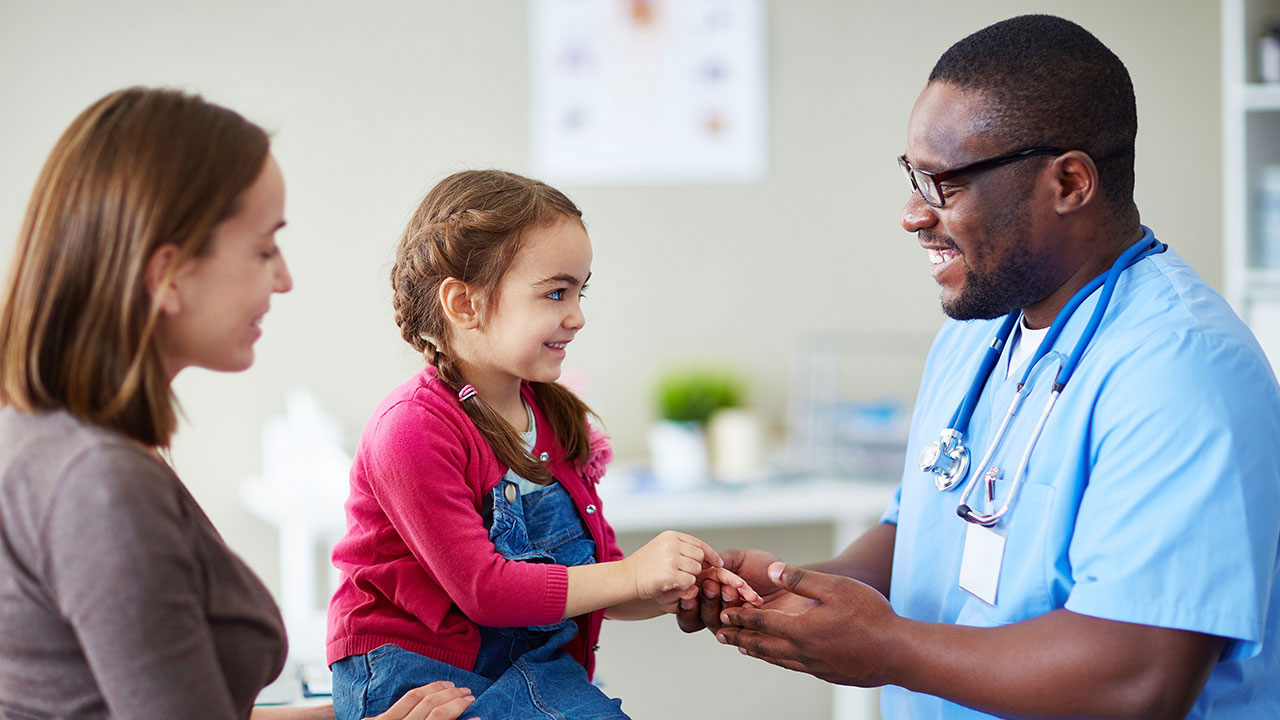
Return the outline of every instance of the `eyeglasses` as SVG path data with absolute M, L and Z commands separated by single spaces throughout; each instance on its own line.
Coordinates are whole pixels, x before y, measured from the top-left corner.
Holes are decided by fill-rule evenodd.
M 956 176 L 979 173 L 1030 157 L 1042 155 L 1059 155 L 1068 151 L 1054 147 L 1040 146 L 1017 151 L 991 158 L 982 160 L 949 170 L 933 172 L 913 168 L 904 155 L 898 157 L 898 162 L 905 172 L 914 190 L 919 193 L 927 204 L 938 209 L 945 205 L 941 182 Z

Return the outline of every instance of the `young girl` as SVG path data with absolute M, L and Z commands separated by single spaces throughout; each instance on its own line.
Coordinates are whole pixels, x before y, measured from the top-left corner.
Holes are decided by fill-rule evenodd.
M 595 486 L 611 456 L 605 438 L 587 424 L 588 406 L 556 381 L 569 343 L 584 324 L 581 304 L 593 253 L 578 210 L 566 196 L 545 184 L 503 171 L 468 171 L 447 177 L 426 195 L 398 245 L 392 279 L 396 320 L 405 339 L 424 354 L 429 366 L 382 401 L 363 433 L 352 469 L 346 533 L 332 554 L 343 577 L 330 605 L 327 653 L 333 672 L 335 710 L 341 720 L 377 714 L 409 687 L 443 679 L 471 689 L 477 699 L 469 712 L 487 718 L 624 718 L 619 701 L 610 699 L 589 683 L 602 618 L 643 619 L 673 610 L 677 600 L 693 598 L 703 577 L 726 583 L 757 603 L 759 596 L 721 565 L 720 557 L 700 539 L 668 530 L 625 559 L 603 514 Z

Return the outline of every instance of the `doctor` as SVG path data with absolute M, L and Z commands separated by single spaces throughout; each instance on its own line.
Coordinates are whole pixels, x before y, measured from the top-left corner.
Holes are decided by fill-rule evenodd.
M 1277 581 L 1280 500 L 1280 389 L 1254 338 L 1219 295 L 1141 223 L 1133 199 L 1136 110 L 1131 81 L 1121 61 L 1085 29 L 1057 17 L 1024 16 L 997 23 L 956 43 L 938 61 L 910 116 L 903 166 L 912 188 L 901 222 L 927 252 L 948 320 L 933 345 L 919 392 L 900 492 L 877 525 L 833 560 L 799 569 L 758 550 L 728 551 L 724 561 L 769 599 L 760 610 L 720 602 L 719 587 L 678 613 L 686 632 L 706 626 L 746 654 L 836 683 L 880 687 L 885 718 L 1054 717 L 1215 718 L 1280 717 L 1280 585 Z M 1023 382 L 1022 399 L 1010 417 L 1015 392 Z

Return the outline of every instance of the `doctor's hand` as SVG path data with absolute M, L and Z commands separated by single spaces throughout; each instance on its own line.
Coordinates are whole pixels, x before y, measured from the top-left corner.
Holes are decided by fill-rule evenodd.
M 777 557 L 765 551 L 749 549 L 731 549 L 721 553 L 725 570 L 731 571 L 747 583 L 759 596 L 758 602 L 732 585 L 716 582 L 715 578 L 702 578 L 701 592 L 694 596 L 682 597 L 677 610 L 678 626 L 688 634 L 706 628 L 715 631 L 721 627 L 720 614 L 725 608 L 743 604 L 744 599 L 757 607 L 793 612 L 799 612 L 813 603 L 811 599 L 796 595 L 777 586 L 768 575 L 768 566 L 778 561 Z
M 731 607 L 724 610 L 720 619 L 723 625 L 716 634 L 720 642 L 737 646 L 742 653 L 788 669 L 810 674 L 832 683 L 872 687 L 884 684 L 877 662 L 889 656 L 890 626 L 899 619 L 883 595 L 870 586 L 848 578 L 795 567 L 780 561 L 768 566 L 768 574 L 774 585 L 808 601 L 809 606 L 798 611 L 787 611 L 782 607 L 799 605 L 795 597 L 780 596 L 778 604 L 771 608 L 767 601 L 765 608 Z

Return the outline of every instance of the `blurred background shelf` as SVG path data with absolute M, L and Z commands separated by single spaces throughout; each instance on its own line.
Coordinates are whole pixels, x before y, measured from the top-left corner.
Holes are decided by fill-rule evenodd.
M 1276 68 L 1263 69 L 1263 38 L 1280 28 L 1280 0 L 1221 0 L 1222 139 L 1222 212 L 1223 274 L 1225 295 L 1243 320 L 1251 327 L 1274 366 L 1280 363 L 1280 184 L 1280 88 Z

